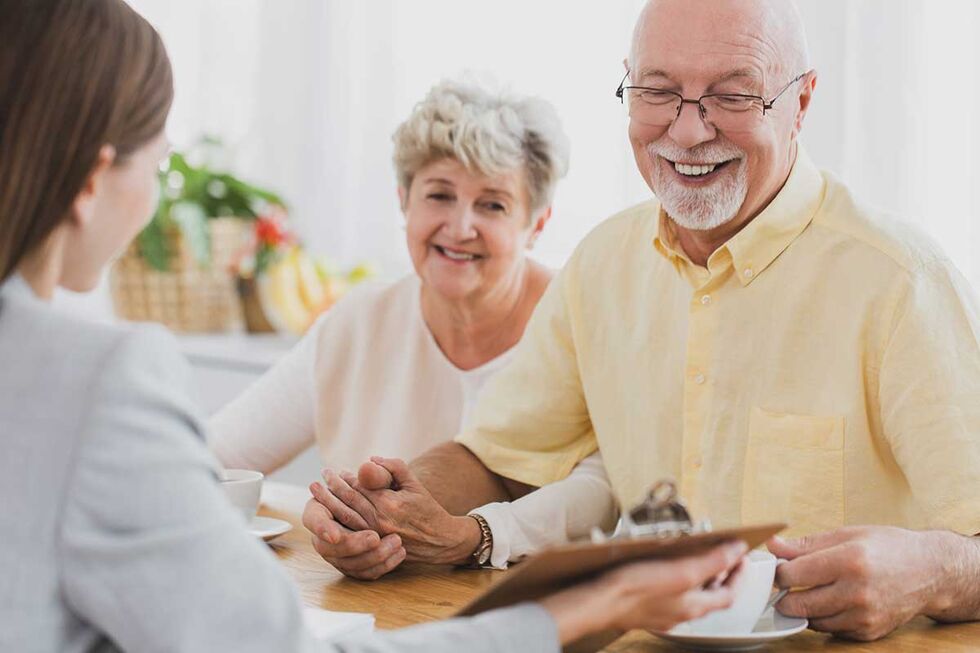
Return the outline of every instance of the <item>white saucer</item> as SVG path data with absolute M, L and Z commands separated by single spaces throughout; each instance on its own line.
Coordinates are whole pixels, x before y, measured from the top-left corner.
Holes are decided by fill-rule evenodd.
M 288 522 L 283 520 L 266 517 L 255 516 L 249 525 L 249 529 L 251 533 L 267 542 L 275 538 L 292 530 L 292 525 Z
M 684 648 L 703 651 L 746 651 L 758 649 L 769 643 L 794 635 L 806 629 L 808 625 L 808 620 L 801 618 L 788 617 L 770 609 L 760 618 L 752 632 L 747 634 L 693 634 L 689 630 L 685 631 L 687 624 L 681 624 L 668 632 L 656 632 L 655 635 L 678 644 Z

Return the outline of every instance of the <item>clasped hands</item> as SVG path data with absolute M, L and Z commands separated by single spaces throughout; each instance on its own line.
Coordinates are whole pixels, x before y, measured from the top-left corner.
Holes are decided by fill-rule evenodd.
M 374 580 L 388 573 L 406 560 L 439 564 L 465 564 L 478 546 L 481 535 L 478 523 L 470 517 L 450 515 L 432 496 L 402 460 L 375 457 L 361 466 L 356 474 L 325 469 L 323 475 L 325 486 L 314 482 L 310 487 L 313 498 L 307 503 L 303 516 L 303 524 L 313 535 L 313 546 L 322 557 L 346 575 L 365 580 Z

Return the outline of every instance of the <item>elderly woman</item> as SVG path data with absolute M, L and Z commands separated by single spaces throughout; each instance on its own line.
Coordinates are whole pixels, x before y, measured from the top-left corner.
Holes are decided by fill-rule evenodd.
M 526 256 L 550 218 L 554 187 L 568 168 L 568 142 L 553 108 L 541 99 L 505 96 L 470 83 L 451 81 L 436 85 L 394 134 L 394 160 L 408 248 L 415 272 L 391 284 L 364 287 L 349 294 L 315 324 L 299 345 L 257 382 L 211 420 L 212 448 L 224 465 L 272 472 L 316 441 L 323 463 L 335 468 L 352 468 L 374 453 L 409 459 L 456 434 L 484 381 L 508 362 L 531 314 L 551 278 L 551 271 Z
M 316 441 L 324 464 L 334 469 L 354 469 L 371 454 L 410 459 L 459 432 L 475 397 L 488 378 L 507 363 L 552 275 L 549 270 L 525 256 L 550 219 L 553 188 L 568 168 L 568 144 L 553 107 L 539 99 L 507 96 L 470 83 L 451 81 L 436 85 L 394 134 L 394 158 L 408 247 L 416 273 L 389 285 L 362 288 L 349 295 L 319 320 L 296 348 L 211 421 L 212 449 L 224 465 L 272 472 Z M 569 497 L 608 496 L 608 501 L 567 502 L 568 510 L 551 510 L 538 495 L 510 504 L 493 504 L 479 510 L 494 536 L 493 557 L 480 563 L 500 568 L 546 545 L 585 535 L 593 523 L 610 524 L 617 514 L 601 459 L 597 454 L 583 461 L 559 489 Z M 325 543 L 317 548 L 323 557 L 347 575 L 374 580 L 400 564 L 408 554 L 392 536 L 380 542 L 374 532 L 354 523 L 353 547 L 342 560 Z M 473 537 L 476 522 L 464 517 L 459 531 Z M 313 496 L 322 496 L 323 486 L 311 484 Z M 591 506 L 575 510 L 574 503 Z

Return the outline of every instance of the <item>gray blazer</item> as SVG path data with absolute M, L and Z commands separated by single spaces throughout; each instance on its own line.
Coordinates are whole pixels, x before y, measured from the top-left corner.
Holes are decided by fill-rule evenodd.
M 265 545 L 249 534 L 216 483 L 216 463 L 203 445 L 201 422 L 184 389 L 189 372 L 168 332 L 155 327 L 121 328 L 85 323 L 63 314 L 36 298 L 22 278 L 14 277 L 0 287 L 0 591 L 0 651 L 166 651 L 222 653 L 326 651 L 406 651 L 449 652 L 558 651 L 556 625 L 541 607 L 525 605 L 469 619 L 459 619 L 327 644 L 314 642 L 303 628 L 299 597 L 287 574 Z

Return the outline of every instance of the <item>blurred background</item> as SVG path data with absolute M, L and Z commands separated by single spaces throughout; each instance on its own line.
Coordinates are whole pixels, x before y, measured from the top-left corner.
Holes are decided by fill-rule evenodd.
M 394 278 L 409 270 L 390 159 L 392 131 L 431 85 L 442 78 L 468 72 L 493 79 L 519 92 L 537 94 L 556 104 L 572 143 L 571 170 L 556 192 L 555 217 L 536 247 L 538 259 L 559 267 L 585 233 L 605 217 L 650 195 L 635 169 L 625 135 L 626 113 L 613 95 L 640 0 L 571 3 L 558 0 L 498 0 L 492 4 L 446 0 L 130 0 L 161 31 L 175 65 L 176 99 L 169 130 L 177 149 L 186 148 L 208 134 L 226 145 L 213 163 L 277 193 L 289 205 L 289 224 L 313 253 L 325 256 L 342 270 L 366 261 L 384 278 Z M 974 254 L 980 242 L 980 124 L 976 119 L 980 88 L 980 3 L 969 0 L 801 0 L 814 66 L 819 71 L 818 90 L 802 139 L 816 163 L 845 179 L 863 198 L 927 229 L 975 284 L 980 282 L 980 262 Z M 108 315 L 112 309 L 106 291 L 86 300 L 64 299 L 95 315 Z
M 560 0 L 498 0 L 488 3 L 442 0 L 128 0 L 160 30 L 175 66 L 176 96 L 168 131 L 178 153 L 162 176 L 164 202 L 155 220 L 97 293 L 84 297 L 61 293 L 59 303 L 97 319 L 156 319 L 181 332 L 181 347 L 191 361 L 205 410 L 212 413 L 272 365 L 318 313 L 366 276 L 392 280 L 410 271 L 390 156 L 392 132 L 433 84 L 445 77 L 469 73 L 555 104 L 572 142 L 571 173 L 557 188 L 553 219 L 535 248 L 535 258 L 559 268 L 578 241 L 603 219 L 651 194 L 636 170 L 626 136 L 627 114 L 614 95 L 641 0 L 572 3 Z M 800 0 L 819 86 L 801 139 L 816 163 L 843 178 L 863 199 L 921 227 L 937 240 L 976 287 L 980 282 L 980 58 L 980 3 L 972 0 Z M 304 481 L 316 474 L 317 462 L 311 452 L 278 475 L 287 480 Z M 242 335 L 255 330 L 276 332 L 267 336 Z

